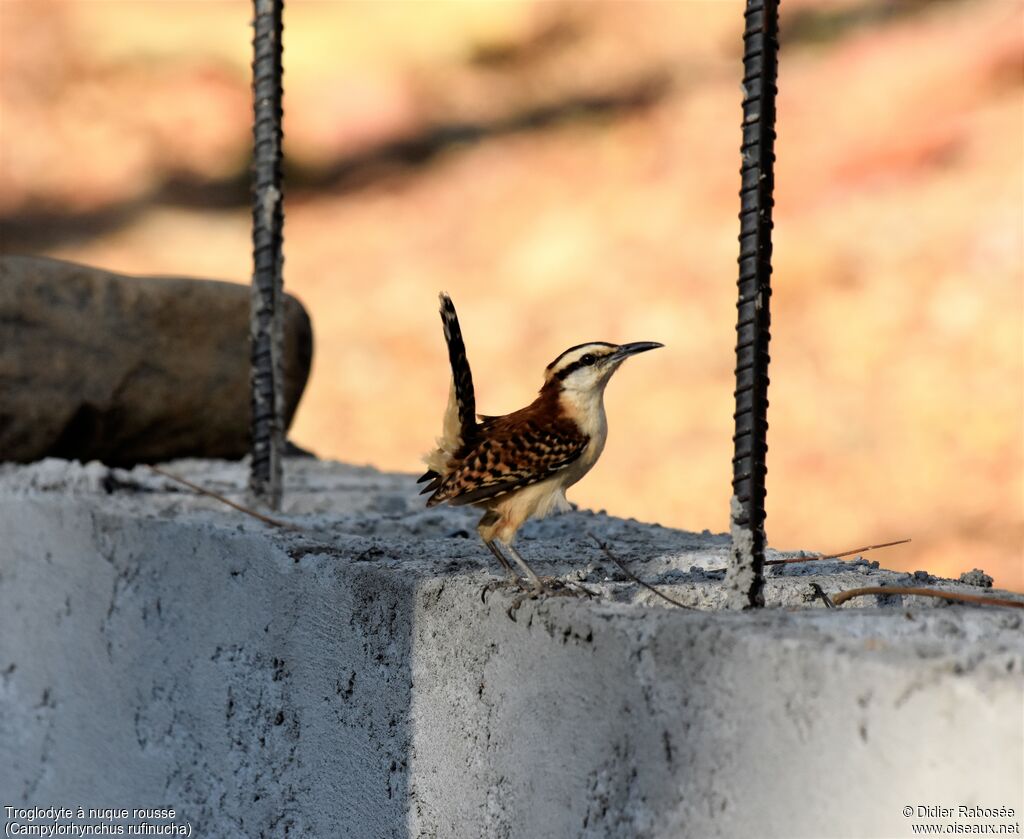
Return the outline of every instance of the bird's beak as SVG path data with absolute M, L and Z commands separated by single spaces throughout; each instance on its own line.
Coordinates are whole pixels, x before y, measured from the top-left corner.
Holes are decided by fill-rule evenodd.
M 663 347 L 663 344 L 656 342 L 635 342 L 621 345 L 620 345 L 611 357 L 614 360 L 621 360 L 630 356 L 655 349 Z

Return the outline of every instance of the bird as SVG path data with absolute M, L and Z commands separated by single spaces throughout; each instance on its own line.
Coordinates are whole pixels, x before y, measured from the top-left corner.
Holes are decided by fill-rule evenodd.
M 547 585 L 512 545 L 518 530 L 529 519 L 571 509 L 564 493 L 593 468 L 604 448 L 608 429 L 603 398 L 609 380 L 626 358 L 664 346 L 652 341 L 616 344 L 598 340 L 573 346 L 558 355 L 545 369 L 543 384 L 535 400 L 520 410 L 500 416 L 477 415 L 473 380 L 458 316 L 450 295 L 440 292 L 440 312 L 451 370 L 450 391 L 437 446 L 423 458 L 428 470 L 417 481 L 426 484 L 420 495 L 429 493 L 428 508 L 444 503 L 454 506 L 472 505 L 484 511 L 476 529 L 484 544 L 498 560 L 510 581 L 537 595 L 563 586 L 551 580 Z M 525 585 L 512 563 L 525 574 Z

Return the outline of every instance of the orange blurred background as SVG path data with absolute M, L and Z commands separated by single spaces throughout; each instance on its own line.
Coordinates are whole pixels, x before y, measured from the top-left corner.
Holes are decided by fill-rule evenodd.
M 737 238 L 742 2 L 727 0 L 676 2 L 287 2 L 285 14 L 286 287 L 304 301 L 315 322 L 314 370 L 291 436 L 321 456 L 413 472 L 438 431 L 449 380 L 435 294 L 447 288 L 459 307 L 483 412 L 494 414 L 522 407 L 540 385 L 543 367 L 565 347 L 587 340 L 659 340 L 668 348 L 630 362 L 608 389 L 610 439 L 602 462 L 569 496 L 581 505 L 688 529 L 727 529 L 730 488 Z M 875 556 L 886 566 L 952 575 L 980 566 L 1005 587 L 1024 590 L 1024 493 L 1022 459 L 1024 404 L 1024 6 L 1015 0 L 785 0 L 782 8 L 767 527 L 772 546 L 830 551 L 910 536 L 914 543 Z M 231 0 L 0 0 L 0 212 L 4 252 L 52 255 L 129 273 L 249 280 L 250 3 Z

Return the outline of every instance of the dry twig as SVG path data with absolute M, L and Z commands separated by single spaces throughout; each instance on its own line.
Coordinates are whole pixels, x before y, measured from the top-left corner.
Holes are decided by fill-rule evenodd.
M 243 506 L 219 494 L 207 489 L 188 480 L 173 474 L 155 466 L 147 464 L 148 468 L 159 475 L 177 482 L 203 495 L 210 497 L 260 521 L 272 526 L 290 530 L 301 531 L 302 529 L 290 523 L 275 519 Z
M 596 543 L 610 560 L 615 563 L 624 574 L 636 583 L 652 592 L 663 599 L 676 606 L 686 609 L 692 609 L 693 607 L 687 605 L 668 596 L 652 585 L 647 583 L 632 573 L 624 563 L 611 552 L 610 548 L 595 535 L 591 532 L 587 533 Z
M 908 538 L 896 541 L 865 546 L 829 555 L 810 557 L 801 557 L 785 559 L 765 560 L 765 565 L 777 565 L 815 561 L 824 561 L 840 558 L 873 550 L 909 543 L 912 540 Z
M 855 597 L 870 595 L 899 595 L 931 597 L 977 604 L 1018 608 L 1024 608 L 1024 601 L 1020 601 L 979 595 L 943 591 L 936 589 L 890 586 L 874 586 L 848 590 L 831 596 L 832 602 L 837 606 Z
M 865 546 L 830 555 L 814 556 L 804 556 L 785 559 L 765 560 L 765 565 L 778 565 L 798 563 L 830 560 L 861 553 L 876 549 L 909 543 L 911 538 L 891 542 Z M 707 569 L 704 573 L 726 573 L 727 568 L 717 568 L 715 569 Z

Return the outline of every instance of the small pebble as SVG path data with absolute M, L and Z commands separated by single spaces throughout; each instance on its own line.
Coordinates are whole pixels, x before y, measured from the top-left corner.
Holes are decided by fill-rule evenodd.
M 993 578 L 980 569 L 975 568 L 969 572 L 962 573 L 959 578 L 960 582 L 970 585 L 985 588 L 991 588 L 993 585 Z

